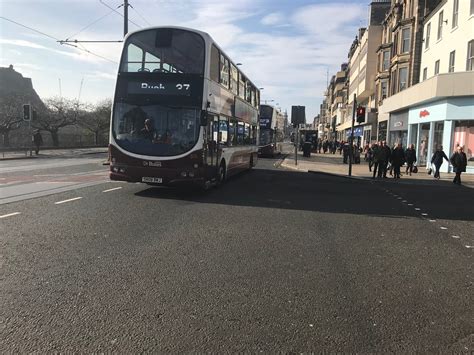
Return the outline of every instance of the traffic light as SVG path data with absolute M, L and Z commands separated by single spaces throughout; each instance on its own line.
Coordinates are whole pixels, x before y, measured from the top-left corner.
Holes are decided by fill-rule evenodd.
M 365 121 L 365 107 L 361 106 L 358 106 L 357 109 L 356 113 L 357 119 L 356 119 L 358 123 L 361 123 Z
M 26 121 L 30 121 L 31 119 L 31 105 L 29 104 L 23 104 L 23 120 Z

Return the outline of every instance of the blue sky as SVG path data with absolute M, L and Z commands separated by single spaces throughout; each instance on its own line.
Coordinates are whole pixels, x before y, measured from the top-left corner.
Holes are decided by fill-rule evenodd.
M 266 88 L 262 91 L 262 99 L 273 100 L 289 112 L 292 105 L 305 105 L 308 123 L 318 113 L 326 83 L 326 71 L 332 76 L 347 58 L 347 53 L 358 28 L 366 26 L 369 0 L 348 1 L 344 0 L 327 1 L 287 0 L 128 0 L 134 8 L 129 10 L 130 19 L 143 28 L 153 25 L 176 25 L 196 28 L 209 33 L 229 55 L 233 61 L 242 63 L 241 68 L 257 86 Z M 77 99 L 82 81 L 81 101 L 96 102 L 112 96 L 121 44 L 83 44 L 83 50 L 58 44 L 55 40 L 0 18 L 0 66 L 14 65 L 15 69 L 27 77 L 31 77 L 36 90 L 43 99 L 61 94 L 66 97 Z M 121 40 L 123 35 L 123 18 L 103 5 L 101 1 L 114 9 L 123 3 L 119 0 L 0 0 L 0 16 L 25 24 L 57 39 L 100 40 Z M 136 25 L 129 23 L 129 31 L 139 29 Z M 99 22 L 80 32 L 85 27 L 102 17 Z M 84 50 L 89 50 L 99 56 L 92 55 Z

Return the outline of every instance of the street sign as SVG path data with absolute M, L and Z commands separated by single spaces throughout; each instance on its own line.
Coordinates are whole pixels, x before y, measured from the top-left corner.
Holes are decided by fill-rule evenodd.
M 31 119 L 32 114 L 31 109 L 31 105 L 29 104 L 23 104 L 23 120 L 26 121 L 30 121 Z
M 292 106 L 292 108 L 291 123 L 294 125 L 304 124 L 306 123 L 305 114 L 305 106 Z

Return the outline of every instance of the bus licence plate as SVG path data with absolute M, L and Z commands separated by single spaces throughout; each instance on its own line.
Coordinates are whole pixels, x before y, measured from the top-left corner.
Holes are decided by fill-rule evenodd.
M 150 177 L 142 177 L 142 182 L 149 183 L 157 183 L 161 184 L 162 182 L 162 178 Z

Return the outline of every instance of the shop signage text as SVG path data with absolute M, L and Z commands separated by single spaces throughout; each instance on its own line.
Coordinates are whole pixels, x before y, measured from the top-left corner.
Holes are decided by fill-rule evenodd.
M 426 109 L 421 111 L 420 110 L 419 117 L 422 118 L 430 115 L 429 110 L 428 112 Z

